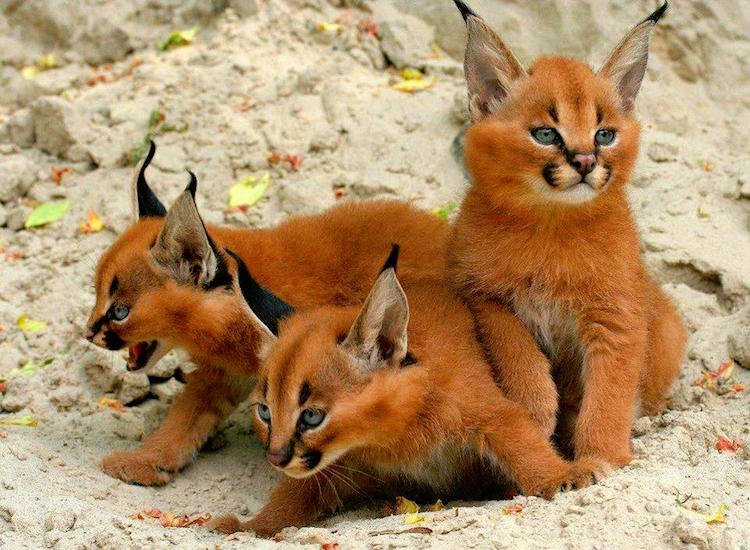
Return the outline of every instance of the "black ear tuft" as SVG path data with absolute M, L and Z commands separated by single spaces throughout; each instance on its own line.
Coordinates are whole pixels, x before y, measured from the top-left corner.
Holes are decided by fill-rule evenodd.
M 470 14 L 471 15 L 479 18 L 478 14 L 475 13 L 466 3 L 461 0 L 453 0 L 459 10 L 465 22 Z
M 190 176 L 190 180 L 185 190 L 189 191 L 194 200 L 196 195 L 197 185 L 197 178 L 192 171 L 188 170 Z
M 668 7 L 668 3 L 666 0 L 663 5 L 646 18 L 642 23 L 648 21 L 652 21 L 656 24 L 666 11 Z
M 391 251 L 386 261 L 381 270 L 381 273 L 385 271 L 390 268 L 396 270 L 400 249 L 399 245 L 393 242 Z
M 154 142 L 150 140 L 149 150 L 141 166 L 138 176 L 136 185 L 137 187 L 136 191 L 138 207 L 138 218 L 146 216 L 163 217 L 166 215 L 166 209 L 156 196 L 149 186 L 145 178 L 145 170 L 150 165 L 155 153 L 156 147 Z
M 248 305 L 258 318 L 274 335 L 278 335 L 278 329 L 279 321 L 293 313 L 294 309 L 288 304 L 255 281 L 249 272 L 245 264 L 238 255 L 229 249 L 225 249 L 227 253 L 233 257 L 238 267 L 238 282 L 243 295 Z

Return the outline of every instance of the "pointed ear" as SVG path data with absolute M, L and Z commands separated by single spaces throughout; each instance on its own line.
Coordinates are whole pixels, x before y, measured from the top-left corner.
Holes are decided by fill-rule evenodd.
M 647 64 L 650 32 L 667 9 L 669 3 L 665 2 L 662 6 L 631 30 L 622 40 L 610 55 L 599 72 L 600 75 L 614 83 L 619 93 L 624 110 L 629 111 L 633 109 L 635 100 L 645 73 Z
M 136 175 L 132 185 L 133 195 L 133 205 L 134 217 L 137 219 L 146 216 L 162 217 L 166 215 L 166 209 L 149 186 L 145 178 L 145 171 L 151 162 L 154 156 L 156 147 L 154 142 L 150 141 L 148 153 L 136 169 Z
M 191 181 L 166 214 L 163 226 L 151 251 L 152 256 L 157 263 L 169 272 L 170 276 L 180 284 L 189 284 L 210 288 L 216 280 L 220 279 L 228 284 L 231 280 L 227 272 L 222 257 L 218 255 L 207 233 L 193 197 L 197 181 L 194 175 L 190 173 Z
M 292 307 L 270 291 L 261 285 L 252 277 L 245 264 L 239 256 L 229 249 L 224 250 L 237 262 L 237 275 L 236 280 L 238 289 L 242 295 L 261 331 L 266 331 L 274 337 L 278 336 L 279 323 L 282 319 L 291 315 L 294 311 Z
M 394 245 L 388 260 L 365 301 L 365 302 L 342 345 L 346 350 L 365 361 L 367 370 L 372 370 L 385 366 L 398 366 L 407 355 L 407 329 L 409 317 L 409 309 L 406 296 L 396 276 L 395 269 L 399 250 L 398 245 Z
M 464 66 L 468 92 L 470 117 L 472 122 L 479 121 L 496 111 L 506 99 L 513 81 L 527 75 L 526 71 L 511 51 L 502 40 L 484 21 L 461 0 L 454 0 L 465 21 L 468 34 Z

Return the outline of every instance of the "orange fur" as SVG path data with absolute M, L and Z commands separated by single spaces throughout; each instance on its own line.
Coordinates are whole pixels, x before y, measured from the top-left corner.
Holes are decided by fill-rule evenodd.
M 638 236 L 624 191 L 638 153 L 639 126 L 630 108 L 637 86 L 619 86 L 603 72 L 596 74 L 586 64 L 562 57 L 543 57 L 513 82 L 485 118 L 479 118 L 466 135 L 466 160 L 474 181 L 462 205 L 449 248 L 449 273 L 456 289 L 467 300 L 476 318 L 478 333 L 496 369 L 496 378 L 506 393 L 527 408 L 548 435 L 556 428 L 561 446 L 578 457 L 600 457 L 616 467 L 630 462 L 630 429 L 638 398 L 650 415 L 661 411 L 667 392 L 678 371 L 685 340 L 683 325 L 669 300 L 649 276 L 640 255 Z M 646 19 L 621 43 L 606 67 L 632 62 L 645 70 L 643 52 L 653 20 Z M 576 151 L 595 154 L 597 166 L 584 180 L 569 160 Z M 561 142 L 546 146 L 535 141 L 533 128 L 556 128 Z M 595 145 L 595 134 L 600 127 L 616 131 L 616 139 L 610 146 Z M 615 58 L 625 50 L 634 60 Z M 479 19 L 470 19 L 470 42 L 472 25 L 483 25 Z M 476 62 L 467 58 L 467 71 Z
M 257 372 L 256 354 L 260 345 L 258 328 L 249 316 L 242 296 L 227 288 L 204 290 L 192 285 L 179 285 L 154 263 L 150 252 L 164 221 L 160 218 L 144 217 L 122 234 L 101 257 L 95 276 L 97 299 L 88 323 L 91 328 L 107 311 L 113 277 L 118 277 L 117 297 L 131 306 L 127 323 L 107 322 L 92 341 L 104 346 L 103 333 L 111 330 L 129 346 L 154 340 L 185 349 L 201 368 L 188 377 L 187 386 L 155 433 L 137 451 L 112 453 L 102 461 L 105 472 L 126 481 L 145 485 L 164 484 L 174 472 L 189 464 L 198 448 L 247 394 L 250 386 L 246 377 Z M 367 277 L 379 267 L 378 251 L 385 253 L 396 240 L 407 245 L 402 261 L 405 279 L 444 278 L 448 225 L 436 217 L 407 204 L 394 201 L 369 201 L 341 205 L 317 216 L 295 217 L 271 229 L 236 229 L 208 226 L 208 231 L 219 249 L 229 248 L 239 255 L 257 281 L 294 306 L 302 308 L 329 303 L 351 304 L 365 297 Z
M 261 371 L 252 399 L 270 409 L 270 425 L 261 419 L 257 404 L 254 419 L 257 433 L 268 449 L 270 459 L 286 448 L 288 462 L 276 467 L 288 475 L 275 490 L 268 504 L 252 519 L 245 523 L 232 516 L 218 517 L 210 527 L 226 533 L 248 529 L 266 537 L 289 525 L 304 526 L 328 510 L 341 509 L 362 498 L 407 493 L 425 498 L 472 498 L 505 495 L 510 481 L 527 494 L 537 494 L 550 498 L 562 488 L 589 485 L 602 466 L 592 459 L 570 464 L 559 457 L 529 414 L 502 394 L 492 381 L 491 370 L 475 337 L 473 317 L 445 283 L 425 281 L 405 285 L 409 302 L 408 349 L 417 362 L 399 365 L 362 359 L 345 346 L 358 309 L 326 306 L 295 314 L 283 322 L 279 337 Z M 325 420 L 316 428 L 300 429 L 303 410 L 325 411 Z

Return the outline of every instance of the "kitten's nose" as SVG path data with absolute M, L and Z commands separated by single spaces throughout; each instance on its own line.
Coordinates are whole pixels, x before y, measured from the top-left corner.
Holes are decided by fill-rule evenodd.
M 572 166 L 578 171 L 581 176 L 585 176 L 592 171 L 596 166 L 596 156 L 592 153 L 578 153 L 573 156 L 571 162 Z
M 89 328 L 87 328 L 84 335 L 85 338 L 90 341 L 94 338 L 96 334 Z
M 292 451 L 291 446 L 286 446 L 288 447 L 278 450 L 271 450 L 267 451 L 267 458 L 269 462 L 275 466 L 279 467 L 283 467 L 287 465 L 290 461 L 292 457 Z

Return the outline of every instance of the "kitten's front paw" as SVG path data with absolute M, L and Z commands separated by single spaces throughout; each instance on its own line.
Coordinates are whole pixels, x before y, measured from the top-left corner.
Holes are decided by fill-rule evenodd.
M 101 466 L 104 472 L 110 476 L 132 484 L 147 486 L 156 486 L 166 484 L 180 467 L 167 460 L 161 460 L 165 457 L 157 457 L 150 453 L 145 453 L 141 451 L 116 451 L 105 457 L 102 461 Z
M 548 477 L 537 484 L 527 491 L 523 491 L 527 494 L 539 496 L 549 500 L 553 499 L 556 494 L 560 492 L 584 488 L 589 486 L 605 476 L 609 470 L 609 466 L 606 462 L 596 459 L 583 459 L 570 463 L 565 463 L 566 467 L 563 468 L 558 472 Z

